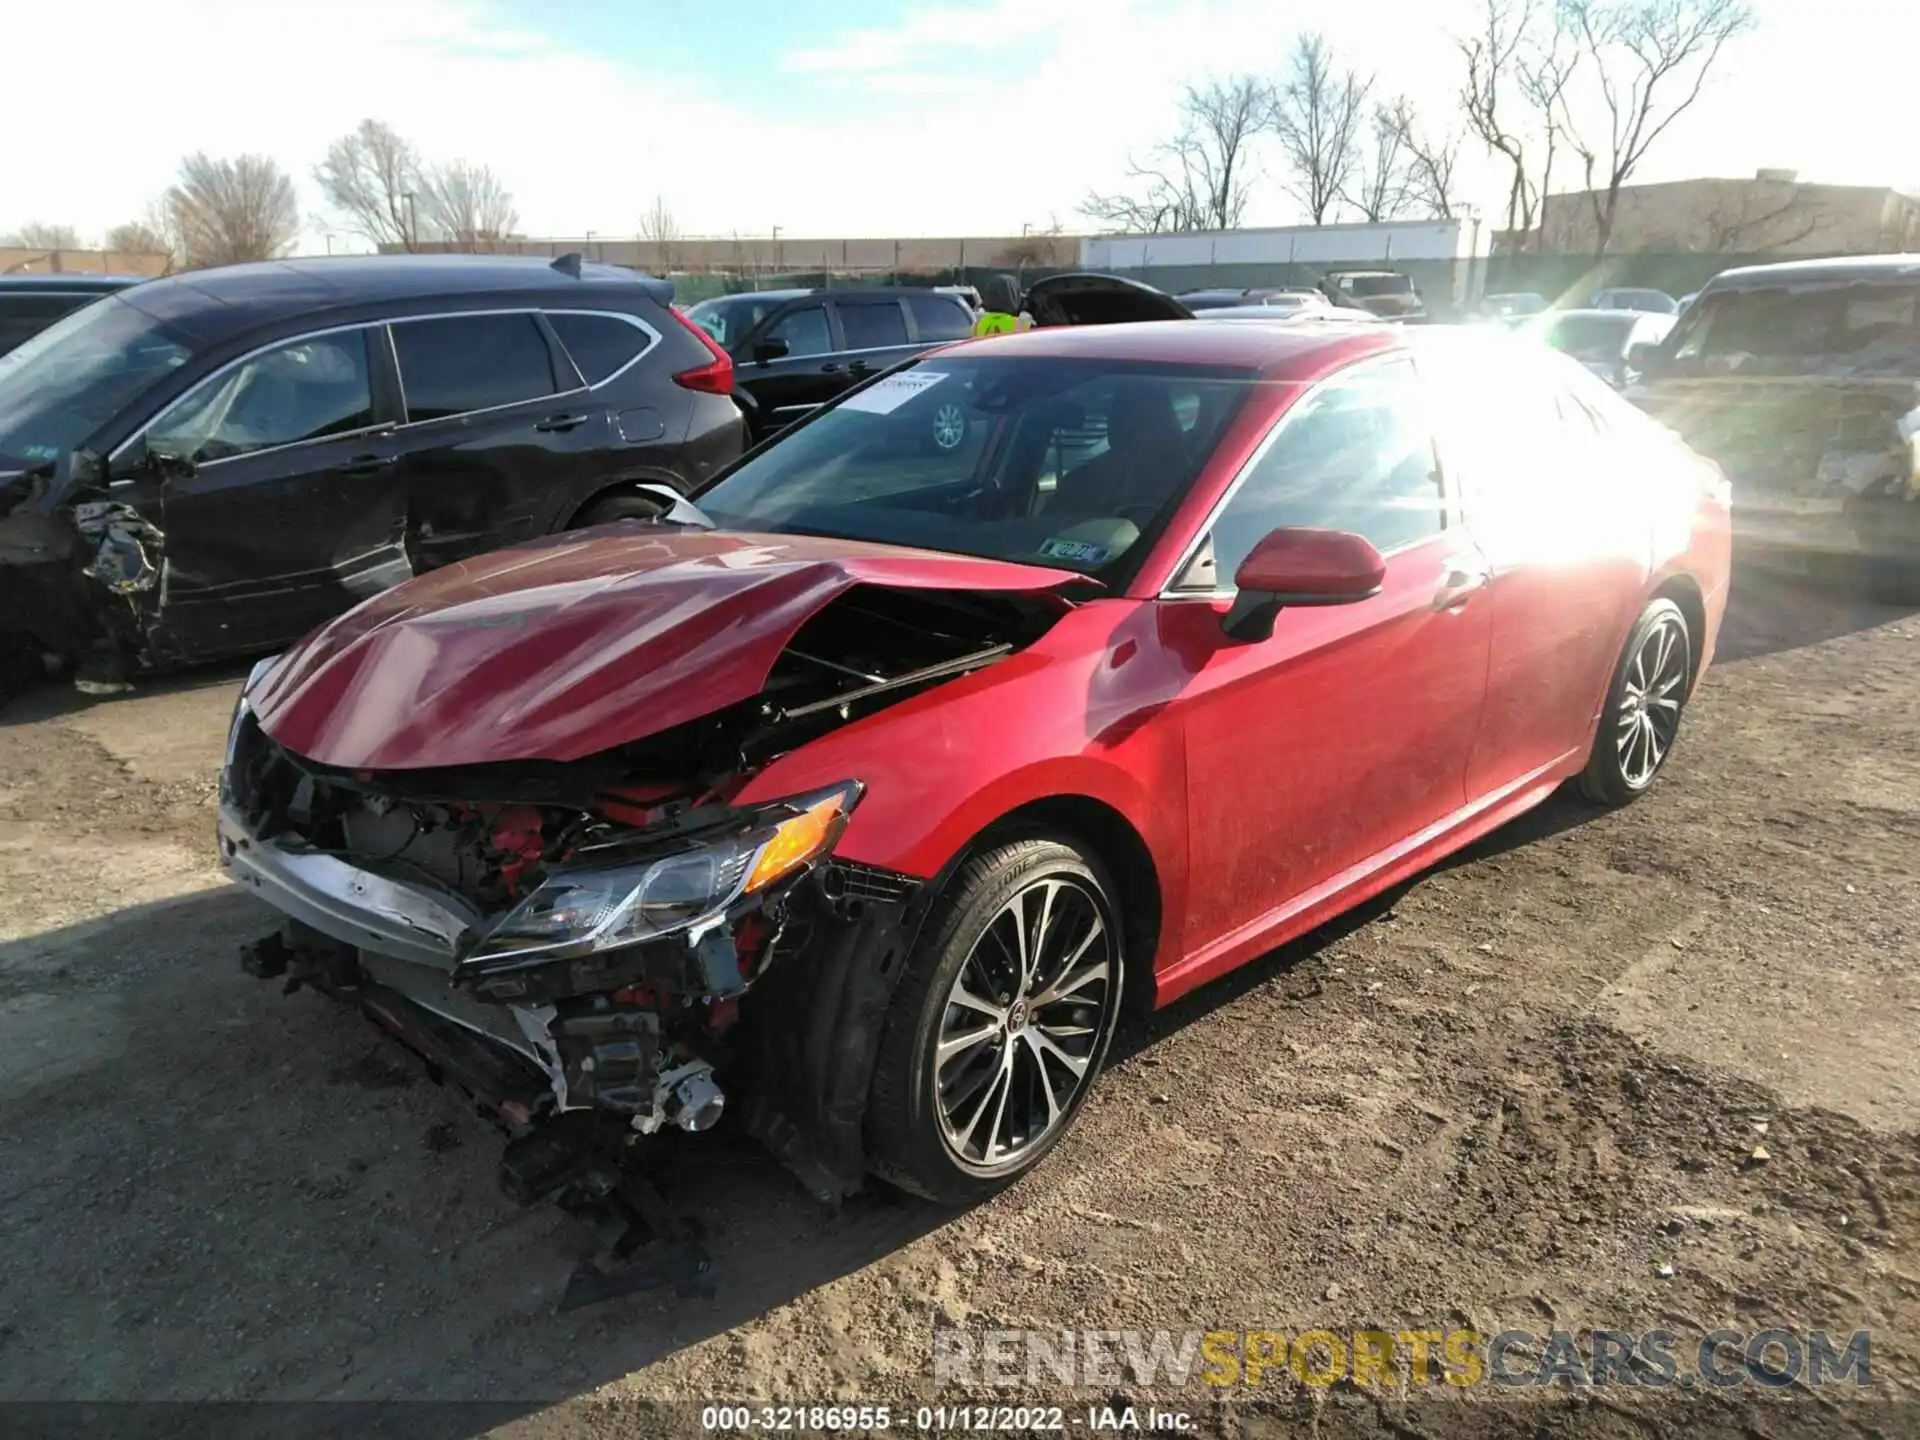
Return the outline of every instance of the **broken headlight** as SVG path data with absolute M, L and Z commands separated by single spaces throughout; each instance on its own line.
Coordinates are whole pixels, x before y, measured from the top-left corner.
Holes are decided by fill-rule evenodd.
M 597 863 L 588 861 L 554 870 L 534 892 L 494 925 L 467 956 L 465 962 L 572 957 L 635 944 L 697 927 L 702 921 L 722 915 L 740 899 L 768 889 L 829 852 L 840 837 L 862 790 L 858 782 L 851 782 L 747 812 L 742 828 L 675 852 Z

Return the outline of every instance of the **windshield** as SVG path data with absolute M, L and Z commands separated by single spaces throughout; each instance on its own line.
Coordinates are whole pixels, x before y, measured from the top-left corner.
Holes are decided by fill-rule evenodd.
M 51 461 L 83 442 L 150 387 L 191 359 L 191 351 L 157 322 L 119 297 L 109 297 L 75 310 L 0 358 L 0 456 L 29 466 Z
M 1202 466 L 1250 387 L 1248 372 L 1088 359 L 949 356 L 898 370 L 859 390 L 755 455 L 696 498 L 722 527 L 890 543 L 1075 570 L 1115 582 L 1146 553 L 1143 538 L 1156 532 Z
M 1506 317 L 1537 314 L 1546 310 L 1548 304 L 1541 295 L 1530 293 L 1488 295 L 1483 302 L 1483 311 L 1490 315 Z
M 1410 294 L 1414 291 L 1410 280 L 1406 275 L 1394 274 L 1390 275 L 1366 275 L 1353 277 L 1343 286 L 1357 297 L 1373 297 Z
M 1848 374 L 1920 377 L 1920 284 L 1857 284 L 1795 290 L 1769 288 L 1725 291 L 1704 296 L 1689 309 L 1670 348 L 1673 370 L 1710 374 Z
M 1675 313 L 1678 303 L 1662 291 L 1639 289 L 1616 289 L 1602 292 L 1597 298 L 1595 308 L 1627 310 L 1667 314 Z
M 694 304 L 687 313 L 688 319 L 699 326 L 724 348 L 737 344 L 786 298 L 751 294 L 713 298 Z
M 1551 347 L 1581 359 L 1614 359 L 1623 356 L 1639 315 L 1627 310 L 1616 315 L 1588 314 L 1568 314 L 1551 317 L 1538 324 L 1534 333 Z

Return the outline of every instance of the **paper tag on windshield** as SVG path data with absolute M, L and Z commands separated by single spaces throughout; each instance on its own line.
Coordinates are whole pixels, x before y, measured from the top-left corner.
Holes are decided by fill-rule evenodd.
M 885 377 L 843 401 L 838 409 L 887 415 L 948 377 L 946 373 L 916 370 Z

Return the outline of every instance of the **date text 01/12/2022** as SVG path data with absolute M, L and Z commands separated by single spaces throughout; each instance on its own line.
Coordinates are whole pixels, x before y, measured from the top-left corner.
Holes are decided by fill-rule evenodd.
M 1083 1431 L 1091 1433 L 1189 1433 L 1196 1427 L 1188 1412 L 1164 1411 L 1151 1407 L 1099 1405 L 1073 1410 L 1057 1405 L 959 1404 L 921 1405 L 898 1413 L 886 1405 L 710 1405 L 701 1409 L 701 1430 L 711 1433 L 874 1433 L 896 1429 L 921 1433 L 1021 1433 Z

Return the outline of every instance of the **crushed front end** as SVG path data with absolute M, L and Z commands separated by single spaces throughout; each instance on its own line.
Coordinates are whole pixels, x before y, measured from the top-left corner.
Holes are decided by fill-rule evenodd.
M 676 785 L 633 779 L 633 756 L 386 773 L 339 771 L 289 753 L 265 733 L 242 696 L 230 731 L 218 821 L 219 861 L 229 875 L 284 915 L 283 925 L 242 952 L 247 971 L 352 1003 L 471 1098 L 509 1136 L 499 1178 L 513 1199 L 619 1213 L 658 1232 L 663 1220 L 645 1177 L 645 1139 L 664 1129 L 704 1132 L 747 1090 L 746 1122 L 821 1198 L 835 1202 L 860 1183 L 859 1114 L 865 1093 L 859 1017 L 880 1015 L 887 995 L 845 981 L 855 971 L 877 984 L 871 942 L 893 943 L 917 882 L 829 861 L 862 790 L 855 780 L 771 804 L 731 805 L 736 779 Z M 592 1299 L 614 1283 L 590 1267 L 584 1285 Z M 682 1267 L 663 1277 L 685 1288 L 700 1267 Z
M 160 595 L 165 536 L 134 507 L 105 497 L 95 458 L 83 454 L 59 466 L 14 474 L 0 482 L 0 695 L 25 685 L 30 679 L 76 665 L 82 690 L 123 689 L 126 674 L 144 660 L 145 630 Z

